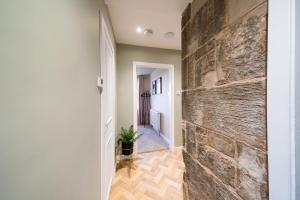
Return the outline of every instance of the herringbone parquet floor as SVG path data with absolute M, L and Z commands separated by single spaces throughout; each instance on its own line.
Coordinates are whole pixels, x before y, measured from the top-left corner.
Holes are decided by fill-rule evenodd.
M 110 193 L 110 200 L 183 200 L 182 181 L 184 166 L 182 156 L 181 149 L 177 149 L 173 152 L 168 150 L 138 154 L 131 160 L 120 161 L 117 166 L 117 171 L 113 181 Z

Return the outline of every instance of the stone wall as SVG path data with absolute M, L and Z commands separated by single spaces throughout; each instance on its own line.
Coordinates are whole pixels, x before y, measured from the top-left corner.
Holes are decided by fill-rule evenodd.
M 182 19 L 182 57 L 183 119 L 183 136 L 185 148 L 183 154 L 186 170 L 184 177 L 185 198 L 193 200 L 229 200 L 268 199 L 266 132 L 266 52 L 267 2 L 263 0 L 194 0 L 184 11 Z

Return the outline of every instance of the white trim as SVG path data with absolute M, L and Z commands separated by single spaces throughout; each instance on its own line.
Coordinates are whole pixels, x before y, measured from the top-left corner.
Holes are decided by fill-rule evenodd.
M 175 149 L 183 150 L 184 148 L 184 146 L 179 146 L 175 147 Z
M 107 189 L 106 194 L 108 194 L 108 197 L 106 199 L 108 200 L 109 198 L 110 191 L 112 183 L 113 178 L 115 174 L 111 177 L 110 176 L 109 187 Z M 101 195 L 102 195 L 102 194 L 101 193 Z M 102 199 L 101 198 L 101 200 L 102 200 Z
M 113 129 L 114 135 L 113 135 L 108 139 L 110 140 L 115 138 L 116 136 L 116 71 L 115 56 L 115 52 L 113 40 L 110 34 L 109 33 L 107 24 L 106 24 L 104 16 L 99 11 L 100 30 L 100 57 L 101 69 L 104 64 L 103 59 L 104 55 L 102 50 L 101 49 L 104 49 L 103 44 L 104 44 L 103 40 L 107 39 L 110 45 L 109 46 L 111 49 L 113 56 L 113 70 L 112 68 L 113 80 L 114 90 L 112 100 L 113 98 L 113 114 L 112 119 L 108 120 L 113 123 Z M 105 163 L 101 161 L 100 167 L 101 165 L 100 174 L 100 182 L 101 186 L 100 191 L 101 191 L 100 196 L 101 200 L 108 200 L 109 196 L 110 188 L 111 188 L 112 180 L 115 174 L 115 170 L 113 172 L 112 177 L 110 177 L 109 184 L 107 187 L 107 191 L 103 192 L 105 187 L 104 184 L 103 177 L 107 176 L 103 170 L 104 168 L 103 166 Z M 100 150 L 101 160 L 104 158 L 103 151 L 104 145 L 104 137 L 103 139 L 104 134 L 102 134 L 104 131 L 104 126 L 108 123 L 103 121 L 103 107 L 106 105 L 103 105 L 103 99 L 101 94 L 101 133 L 100 140 L 101 138 L 100 146 L 101 144 Z M 116 166 L 113 168 L 116 169 Z
M 295 200 L 296 198 L 296 171 L 295 166 L 296 168 L 295 145 L 295 131 L 296 126 L 295 125 L 296 107 L 295 105 L 296 101 L 295 88 L 296 90 L 295 73 L 296 75 L 295 64 L 295 52 L 296 48 L 295 35 L 296 17 L 295 13 L 296 9 L 295 4 L 295 0 L 291 0 L 291 69 L 290 73 L 291 77 L 290 81 L 291 97 L 291 109 L 290 107 L 291 115 L 291 144 L 290 148 L 291 154 L 291 200 Z
M 174 114 L 175 110 L 174 103 L 175 96 L 173 95 L 175 94 L 174 89 L 174 80 L 175 76 L 174 69 L 174 65 L 172 64 L 153 63 L 145 62 L 140 62 L 134 61 L 133 64 L 133 119 L 134 129 L 137 130 L 137 112 L 136 114 L 137 108 L 137 95 L 136 91 L 137 83 L 137 75 L 136 70 L 138 66 L 142 66 L 146 68 L 153 68 L 168 69 L 169 71 L 170 79 L 171 83 L 169 86 L 171 93 L 169 97 L 170 122 L 169 124 L 170 126 L 170 132 L 169 149 L 173 150 L 175 146 L 174 136 L 175 122 Z M 137 146 L 135 143 L 134 152 L 137 153 Z
M 268 58 L 267 91 L 267 119 L 268 141 L 268 163 L 269 185 L 269 197 L 273 200 L 295 200 L 295 155 L 294 136 L 295 131 L 294 127 L 295 97 L 295 84 L 294 80 L 295 66 L 295 35 L 294 31 L 295 25 L 295 0 L 277 1 L 279 0 L 269 0 L 268 33 Z
M 294 109 L 294 125 L 294 139 L 295 137 L 294 143 L 292 143 L 293 150 L 292 152 L 292 156 L 296 158 L 295 159 L 293 165 L 294 166 L 293 171 L 293 193 L 294 199 L 300 199 L 300 188 L 299 190 L 300 182 L 300 150 L 299 152 L 300 146 L 300 92 L 300 59 L 299 55 L 300 49 L 300 2 L 298 1 L 292 1 L 295 3 L 291 6 L 293 6 L 294 18 L 293 16 L 294 21 L 293 23 L 295 28 L 293 32 L 294 36 L 294 41 L 296 42 L 293 42 L 294 48 L 294 72 L 293 81 L 295 85 L 294 90 L 294 94 L 295 96 L 293 104 L 295 106 Z
M 170 143 L 170 142 L 168 138 L 165 138 L 167 137 L 163 134 L 160 134 L 160 135 L 163 139 L 168 145 L 169 147 Z

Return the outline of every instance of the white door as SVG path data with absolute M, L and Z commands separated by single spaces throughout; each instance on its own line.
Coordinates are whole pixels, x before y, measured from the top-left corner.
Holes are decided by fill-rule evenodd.
M 114 52 L 113 45 L 109 35 L 107 27 L 102 16 L 101 35 L 101 75 L 103 82 L 101 97 L 101 125 L 102 129 L 101 134 L 101 200 L 107 200 L 109 196 L 109 193 L 112 179 L 114 175 L 115 169 L 115 73 Z

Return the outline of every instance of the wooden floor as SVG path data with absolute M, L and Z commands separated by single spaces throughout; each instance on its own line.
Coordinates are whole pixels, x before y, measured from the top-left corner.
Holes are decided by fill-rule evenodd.
M 184 168 L 182 157 L 181 149 L 177 149 L 173 152 L 166 150 L 148 153 L 137 154 L 134 159 L 119 162 L 117 166 L 117 171 L 113 181 L 110 193 L 110 200 L 183 200 L 182 179 Z

